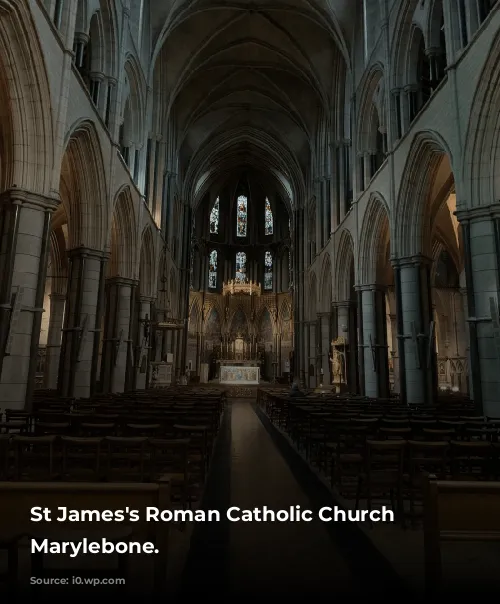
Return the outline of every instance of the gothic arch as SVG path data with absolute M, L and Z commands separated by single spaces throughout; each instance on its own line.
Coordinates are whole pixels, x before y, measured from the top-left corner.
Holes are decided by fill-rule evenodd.
M 75 125 L 68 136 L 66 150 L 63 158 L 61 172 L 61 193 L 63 198 L 63 191 L 68 198 L 63 199 L 68 220 L 69 234 L 69 249 L 82 246 L 98 250 L 104 250 L 106 244 L 108 228 L 108 210 L 106 204 L 106 186 L 105 171 L 100 142 L 93 122 L 83 120 Z
M 53 121 L 51 110 L 52 105 L 45 64 L 30 10 L 26 2 L 19 0 L 0 0 L 0 136 L 2 144 L 0 158 L 0 187 L 2 191 L 14 187 L 49 196 L 53 189 L 54 179 L 59 177 L 54 165 Z
M 200 308 L 199 302 L 196 298 L 191 305 L 189 312 L 189 324 L 188 329 L 190 334 L 195 335 L 201 332 L 202 328 L 202 323 L 201 319 L 202 315 Z
M 375 150 L 377 146 L 377 131 L 381 128 L 385 128 L 385 98 L 383 85 L 384 81 L 384 73 L 383 66 L 379 63 L 375 63 L 364 77 L 361 84 L 358 125 L 357 131 L 358 147 L 359 151 L 366 151 Z
M 500 33 L 498 33 L 490 49 L 487 61 L 483 68 L 474 97 L 465 139 L 466 143 L 463 164 L 463 174 L 464 196 L 470 206 L 488 205 L 497 202 L 500 198 L 500 125 L 499 121 L 500 93 Z
M 380 273 L 383 266 L 387 264 L 386 251 L 388 243 L 390 230 L 388 209 L 386 201 L 379 193 L 371 195 L 364 215 L 361 229 L 359 249 L 358 266 L 359 283 L 363 285 L 371 285 L 386 281 Z
M 52 229 L 50 236 L 50 271 L 47 277 L 51 279 L 51 293 L 66 294 L 67 279 L 68 273 L 68 266 L 66 244 L 62 228 Z
M 416 134 L 411 145 L 401 179 L 401 183 L 395 210 L 396 220 L 393 255 L 401 258 L 423 253 L 430 257 L 431 235 L 430 208 L 427 202 L 433 180 L 440 163 L 444 155 L 448 155 L 452 166 L 452 159 L 448 147 L 440 135 L 433 131 L 424 131 Z
M 124 70 L 125 70 L 126 83 L 123 90 L 122 112 L 123 124 L 123 142 L 127 147 L 131 144 L 141 147 L 143 143 L 144 131 L 145 107 L 143 88 L 142 84 L 141 71 L 134 56 L 129 54 L 126 61 Z
M 135 278 L 136 270 L 135 272 L 136 263 L 134 255 L 137 248 L 137 232 L 135 215 L 133 203 L 129 186 L 122 189 L 118 194 L 115 201 L 111 227 L 111 254 L 109 264 L 109 276 L 119 276 L 131 279 Z
M 337 264 L 335 274 L 336 278 L 334 288 L 335 297 L 336 301 L 341 302 L 346 301 L 351 299 L 352 277 L 352 273 L 354 261 L 354 247 L 352 235 L 346 228 L 341 233 L 337 257 Z
M 326 253 L 323 260 L 323 267 L 322 267 L 320 283 L 321 282 L 319 302 L 323 312 L 331 312 L 332 294 L 332 267 L 330 255 Z
M 140 293 L 145 296 L 154 297 L 155 290 L 154 289 L 155 278 L 154 277 L 156 273 L 155 268 L 155 260 L 153 236 L 151 228 L 149 226 L 144 229 L 141 240 L 140 261 L 139 279 L 140 281 Z M 171 289 L 171 297 L 175 290 Z

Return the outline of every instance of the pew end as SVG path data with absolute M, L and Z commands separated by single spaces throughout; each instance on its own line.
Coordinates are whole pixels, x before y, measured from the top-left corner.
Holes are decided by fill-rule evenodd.
M 424 486 L 424 541 L 425 581 L 427 596 L 435 595 L 442 587 L 442 577 L 443 573 L 441 547 L 442 542 L 473 542 L 500 541 L 500 482 L 459 481 L 437 480 L 435 476 L 430 475 Z
M 26 538 L 45 539 L 56 542 L 67 541 L 80 541 L 84 536 L 93 541 L 105 538 L 111 541 L 151 541 L 160 552 L 151 555 L 152 559 L 155 593 L 164 593 L 166 588 L 169 530 L 167 523 L 146 523 L 145 518 L 145 507 L 168 509 L 171 505 L 170 482 L 166 477 L 155 483 L 104 483 L 34 482 L 0 482 L 0 499 L 2 503 L 2 513 L 0 517 L 0 548 L 8 552 L 8 572 L 1 577 L 6 579 L 10 593 L 15 592 L 18 579 L 18 552 L 21 541 Z M 105 510 L 139 510 L 139 521 L 131 522 L 127 513 L 123 522 L 55 522 L 59 506 L 74 510 L 96 510 L 101 512 Z M 41 561 L 44 555 L 31 553 L 32 572 L 36 566 L 36 576 L 62 574 L 67 569 L 45 569 Z M 49 508 L 52 512 L 52 522 L 31 522 L 31 511 L 32 507 Z M 127 574 L 132 554 L 112 554 L 119 559 L 119 571 Z M 100 570 L 96 569 L 92 574 L 96 577 Z M 114 572 L 107 569 L 106 576 Z

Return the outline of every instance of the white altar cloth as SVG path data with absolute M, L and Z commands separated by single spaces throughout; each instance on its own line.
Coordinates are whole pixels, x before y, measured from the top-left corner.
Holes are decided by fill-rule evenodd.
M 245 385 L 259 385 L 260 381 L 260 367 L 229 366 L 220 366 L 220 384 Z

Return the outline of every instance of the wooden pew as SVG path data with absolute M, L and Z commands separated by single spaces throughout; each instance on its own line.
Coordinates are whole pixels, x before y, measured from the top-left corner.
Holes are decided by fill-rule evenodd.
M 500 482 L 450 481 L 441 481 L 431 474 L 424 486 L 424 543 L 426 591 L 429 596 L 439 591 L 442 584 L 442 572 L 441 543 L 447 541 L 500 541 Z
M 52 541 L 81 541 L 82 537 L 87 537 L 89 541 L 100 541 L 103 537 L 112 542 L 122 541 L 153 542 L 160 553 L 150 555 L 154 564 L 154 586 L 156 594 L 164 592 L 168 553 L 168 523 L 156 522 L 148 524 L 145 520 L 145 508 L 149 506 L 167 510 L 170 506 L 170 480 L 162 478 L 157 483 L 92 483 L 58 482 L 0 482 L 1 513 L 0 518 L 0 548 L 8 551 L 8 573 L 0 577 L 7 580 L 10 594 L 16 591 L 18 564 L 18 553 L 20 542 L 23 538 L 48 539 Z M 31 522 L 31 508 L 36 506 L 53 509 L 52 518 L 56 517 L 59 507 L 80 510 L 123 510 L 127 507 L 140 511 L 140 522 L 115 522 L 87 523 Z M 43 553 L 31 554 L 32 568 L 31 575 L 40 577 L 64 574 L 64 569 L 45 569 L 43 563 Z M 130 555 L 114 554 L 118 556 L 120 568 L 117 576 L 123 577 L 126 581 Z M 109 569 L 100 573 L 105 577 L 109 577 L 114 571 Z M 91 574 L 96 577 L 100 575 L 99 569 L 93 569 Z

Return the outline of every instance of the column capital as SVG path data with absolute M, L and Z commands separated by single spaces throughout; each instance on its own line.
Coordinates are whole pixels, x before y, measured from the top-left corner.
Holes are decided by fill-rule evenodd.
M 60 203 L 60 198 L 57 196 L 46 196 L 19 188 L 13 187 L 5 191 L 0 196 L 0 205 L 11 203 L 11 204 L 24 206 L 43 211 L 55 211 Z
M 425 50 L 425 55 L 430 58 L 431 57 L 437 57 L 443 55 L 443 49 L 440 47 L 430 47 Z
M 407 84 L 409 85 L 405 85 L 403 91 L 407 94 L 411 93 L 419 91 L 418 90 L 418 85 L 416 84 Z
M 500 203 L 495 203 L 490 205 L 478 206 L 470 209 L 458 210 L 454 212 L 459 222 L 471 222 L 500 217 Z
M 345 301 L 333 301 L 332 303 L 332 307 L 335 308 L 349 308 L 353 306 L 354 305 L 353 301 L 349 300 Z
M 356 291 L 376 291 L 386 293 L 388 288 L 384 285 L 378 284 L 367 284 L 365 285 L 356 285 L 355 288 Z
M 109 255 L 100 250 L 84 247 L 86 246 L 80 246 L 68 250 L 67 253 L 70 258 L 87 257 L 96 258 L 101 260 L 106 259 L 110 256 Z
M 82 43 L 86 45 L 89 41 L 89 36 L 84 32 L 75 32 L 75 34 L 74 39 L 76 43 Z
M 105 73 L 92 71 L 92 72 L 89 73 L 89 77 L 93 80 L 100 82 L 103 82 L 105 78 L 105 75 L 103 74 Z
M 400 258 L 392 258 L 391 261 L 393 268 L 413 267 L 418 266 L 429 266 L 432 264 L 432 260 L 433 259 L 421 254 L 417 254 L 413 256 L 404 257 Z
M 139 282 L 138 280 L 134 279 L 127 278 L 119 276 L 114 276 L 106 279 L 106 285 L 111 285 L 128 286 L 130 287 L 137 286 Z
M 49 294 L 49 299 L 52 300 L 61 301 L 65 301 L 66 299 L 66 294 L 57 292 L 53 292 Z
M 152 296 L 148 296 L 144 295 L 141 294 L 139 297 L 140 302 L 143 303 L 153 303 L 156 299 L 156 298 Z
M 318 312 L 317 315 L 318 318 L 327 317 L 327 318 L 331 317 L 331 312 L 329 311 L 324 311 L 322 312 Z

